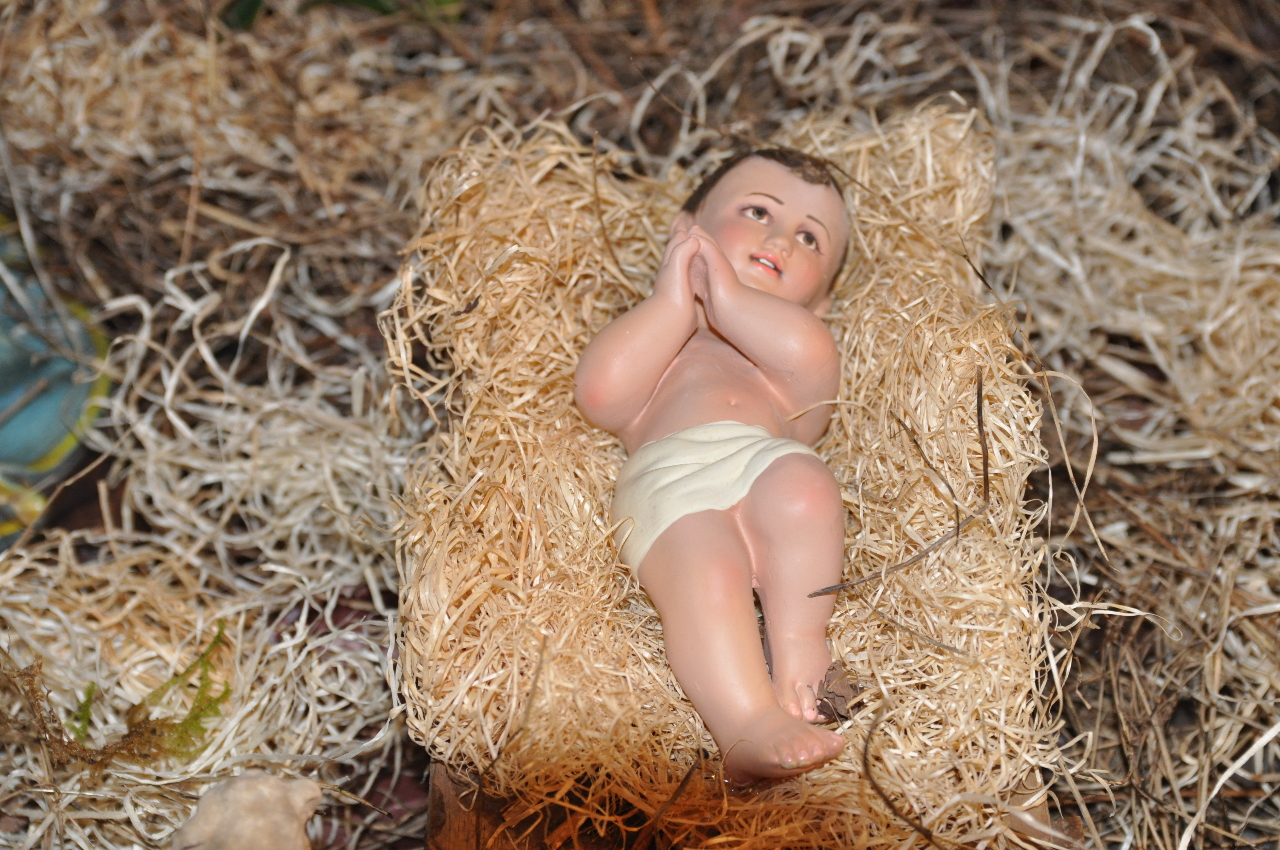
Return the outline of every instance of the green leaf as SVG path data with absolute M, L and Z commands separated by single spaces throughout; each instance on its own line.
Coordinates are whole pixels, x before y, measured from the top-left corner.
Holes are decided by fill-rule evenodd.
M 232 30 L 245 31 L 250 29 L 262 7 L 264 0 L 232 0 L 223 10 L 220 16 L 223 23 Z
M 76 740 L 83 743 L 87 737 L 91 716 L 91 708 L 96 689 L 96 683 L 90 682 L 80 703 L 67 724 Z

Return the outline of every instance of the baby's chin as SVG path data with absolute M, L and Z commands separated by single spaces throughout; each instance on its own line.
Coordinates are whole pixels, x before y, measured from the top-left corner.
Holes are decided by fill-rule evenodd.
M 826 300 L 830 289 L 829 285 L 824 285 L 818 293 L 806 293 L 799 295 L 780 287 L 778 280 L 760 282 L 751 278 L 740 275 L 739 278 L 745 286 L 766 293 L 815 312 L 825 313 L 825 309 L 818 311 L 819 306 Z
M 740 281 L 748 287 L 787 298 L 783 291 L 784 284 L 782 275 L 758 266 L 753 262 L 749 262 L 743 267 L 735 266 L 735 271 Z

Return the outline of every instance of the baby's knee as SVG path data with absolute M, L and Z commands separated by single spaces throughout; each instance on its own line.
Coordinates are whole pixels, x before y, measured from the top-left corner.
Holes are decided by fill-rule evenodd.
M 806 455 L 788 455 L 776 461 L 761 479 L 763 502 L 762 508 L 772 515 L 790 522 L 802 522 L 843 517 L 843 506 L 839 486 L 830 470 L 819 459 Z

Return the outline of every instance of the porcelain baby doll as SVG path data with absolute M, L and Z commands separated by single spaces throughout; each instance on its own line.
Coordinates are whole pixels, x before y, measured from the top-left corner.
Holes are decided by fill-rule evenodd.
M 819 316 L 830 306 L 830 287 L 844 256 L 851 226 L 837 185 L 822 162 L 794 150 L 770 149 L 736 156 L 705 180 L 676 217 L 651 296 L 604 328 L 584 350 L 576 374 L 576 400 L 590 423 L 620 436 L 630 456 L 618 478 L 612 510 L 621 561 L 634 569 L 662 619 L 666 652 L 675 675 L 718 744 L 727 776 L 740 781 L 797 774 L 827 761 L 843 750 L 844 738 L 820 726 L 816 700 L 831 659 L 825 637 L 835 597 L 808 598 L 809 591 L 839 582 L 843 562 L 844 510 L 836 479 L 810 447 L 827 429 L 841 369 L 836 343 Z M 758 630 L 753 593 L 759 595 L 772 662 L 771 676 Z

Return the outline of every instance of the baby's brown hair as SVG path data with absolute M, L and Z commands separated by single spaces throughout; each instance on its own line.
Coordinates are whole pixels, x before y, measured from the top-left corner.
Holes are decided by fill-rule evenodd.
M 806 182 L 816 185 L 825 185 L 842 195 L 842 189 L 824 160 L 791 148 L 779 147 L 775 148 L 743 149 L 733 154 L 704 179 L 682 205 L 681 210 L 691 214 L 696 213 L 711 190 L 733 167 L 752 157 L 757 157 L 778 163 Z
M 695 215 L 707 196 L 719 181 L 735 166 L 752 157 L 757 157 L 778 163 L 806 182 L 812 184 L 830 187 L 843 199 L 842 189 L 825 160 L 792 148 L 777 147 L 756 149 L 748 148 L 739 150 L 722 163 L 702 181 L 683 203 L 681 211 Z M 847 259 L 847 250 L 827 285 L 829 290 L 839 277 Z

